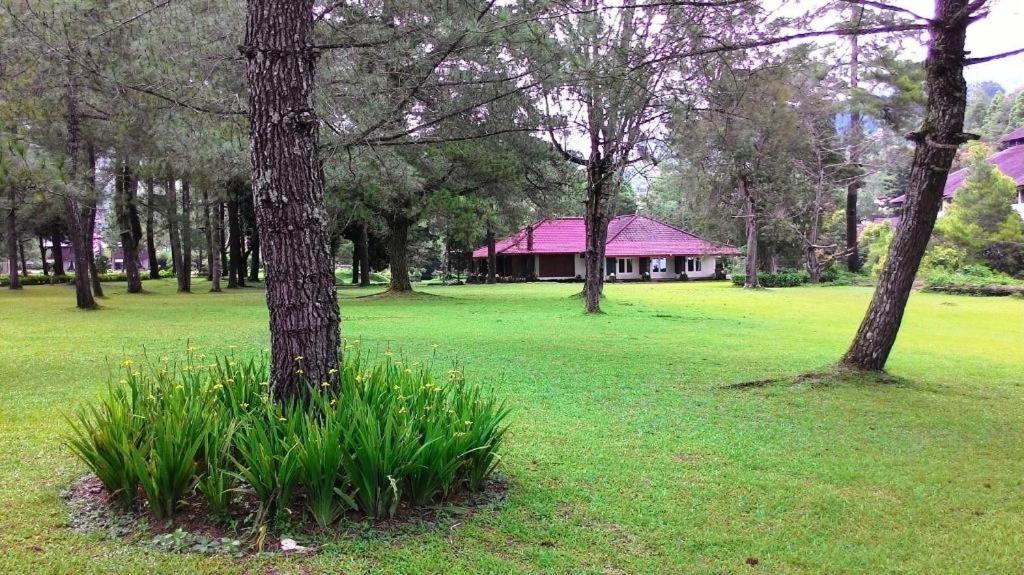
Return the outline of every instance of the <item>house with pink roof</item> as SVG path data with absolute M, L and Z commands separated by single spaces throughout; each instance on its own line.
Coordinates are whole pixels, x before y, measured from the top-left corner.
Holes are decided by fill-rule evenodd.
M 1017 186 L 1017 198 L 1012 207 L 1024 218 L 1024 126 L 1002 137 L 998 145 L 999 151 L 989 157 L 988 161 L 992 164 L 1002 173 L 1014 181 Z M 943 193 L 943 213 L 946 207 L 951 204 L 957 191 L 964 183 L 968 175 L 968 168 L 962 169 L 949 173 Z M 883 201 L 884 205 L 895 208 L 897 212 L 901 210 L 906 200 L 905 194 Z
M 609 222 L 606 249 L 605 274 L 622 280 L 649 279 L 678 279 L 684 272 L 689 279 L 710 278 L 722 269 L 721 258 L 741 255 L 734 246 L 711 242 L 691 233 L 647 216 L 636 214 L 615 217 Z M 585 274 L 585 223 L 582 217 L 544 218 L 525 227 L 495 243 L 496 276 L 517 279 L 563 280 L 581 277 Z M 473 251 L 473 259 L 478 270 L 487 270 L 488 246 L 482 246 Z

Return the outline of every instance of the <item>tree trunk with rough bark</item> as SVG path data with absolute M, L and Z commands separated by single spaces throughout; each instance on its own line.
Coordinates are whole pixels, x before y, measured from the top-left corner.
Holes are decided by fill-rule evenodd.
M 142 293 L 142 288 L 141 276 L 139 268 L 138 248 L 142 233 L 138 215 L 137 202 L 137 182 L 132 167 L 130 159 L 122 157 L 116 182 L 117 198 L 117 218 L 120 231 L 124 270 L 127 277 L 127 293 Z
M 18 238 L 16 205 L 17 207 L 16 195 L 14 186 L 12 185 L 9 190 L 9 199 L 10 205 L 7 214 L 6 228 L 7 236 L 7 251 L 9 270 L 9 289 L 14 290 L 19 290 L 22 288 L 18 269 Z
M 966 55 L 964 50 L 966 31 L 973 15 L 968 0 L 939 0 L 936 9 L 936 18 L 930 25 L 931 38 L 925 66 L 927 100 L 924 123 L 919 131 L 911 135 L 916 144 L 907 191 L 907 198 L 873 297 L 866 314 L 849 349 L 841 361 L 841 365 L 860 370 L 878 371 L 883 370 L 896 339 L 912 286 L 942 204 L 942 196 L 949 170 L 959 147 L 970 138 L 963 131 L 967 89 L 963 74 Z
M 391 270 L 391 278 L 388 291 L 392 292 L 405 293 L 413 291 L 409 276 L 408 259 L 408 237 L 412 222 L 403 212 L 399 211 L 391 214 L 388 220 L 390 235 L 388 242 L 388 248 Z
M 159 267 L 155 241 L 155 184 L 153 178 L 149 177 L 146 182 L 147 197 L 146 208 L 146 243 L 147 255 L 149 263 L 149 277 L 152 279 L 159 279 Z
M 81 140 L 81 117 L 79 111 L 79 97 L 72 63 L 68 62 L 65 89 L 66 122 L 67 126 L 66 149 L 68 172 L 68 181 L 72 182 L 72 189 L 64 194 L 64 206 L 75 259 L 75 278 L 76 306 L 81 309 L 96 309 L 97 305 L 90 284 L 89 253 L 92 249 L 92 238 L 85 238 L 86 228 L 83 221 L 82 209 L 73 189 L 82 185 L 79 173 L 79 167 Z M 59 233 L 54 248 L 56 254 L 61 252 Z M 59 275 L 64 275 L 62 255 Z
M 748 179 L 744 174 L 738 178 L 739 191 L 744 200 L 744 216 L 746 232 L 747 248 L 744 288 L 760 288 L 758 275 L 759 269 L 759 250 L 758 246 L 759 232 L 759 220 L 754 192 L 750 187 Z
M 241 49 L 246 58 L 246 76 L 248 84 L 253 197 L 256 219 L 261 239 L 266 279 L 266 295 L 270 318 L 271 354 L 271 389 L 279 401 L 307 394 L 309 384 L 336 383 L 340 357 L 340 318 L 332 261 L 327 249 L 326 212 L 318 151 L 318 121 L 313 106 L 316 64 L 319 52 L 313 45 L 314 0 L 248 0 L 245 43 Z
M 846 232 L 847 266 L 848 270 L 855 273 L 860 271 L 861 265 L 857 241 L 858 209 L 858 201 L 859 191 L 862 186 L 861 173 L 861 147 L 863 140 L 863 125 L 861 112 L 857 107 L 857 103 L 851 99 L 853 108 L 850 114 L 850 142 L 848 150 L 848 162 L 854 173 L 847 186 L 845 213 Z M 851 51 L 850 70 L 850 83 L 851 95 L 855 94 L 859 87 L 859 37 L 855 34 L 850 36 Z M 864 6 L 853 6 L 853 21 L 860 21 L 863 15 Z
M 586 234 L 585 251 L 585 270 L 583 294 L 586 313 L 600 313 L 600 300 L 603 294 L 605 249 L 607 238 L 609 218 L 607 207 L 610 195 L 609 180 L 612 175 L 602 160 L 590 161 L 587 167 L 588 178 L 585 208 L 585 230 Z
M 191 221 L 192 205 L 190 180 L 185 176 L 182 180 L 181 199 L 181 217 L 179 221 L 179 231 L 181 238 L 181 266 L 176 277 L 179 293 L 191 293 L 192 261 L 192 236 Z

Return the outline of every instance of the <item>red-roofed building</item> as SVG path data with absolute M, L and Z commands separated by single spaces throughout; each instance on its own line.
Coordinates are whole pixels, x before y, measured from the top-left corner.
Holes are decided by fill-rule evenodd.
M 734 246 L 712 243 L 696 235 L 644 215 L 617 216 L 609 222 L 606 249 L 606 271 L 618 279 L 641 279 L 646 272 L 651 279 L 675 279 L 685 272 L 689 278 L 706 278 L 714 276 L 722 257 L 741 255 Z M 582 217 L 568 218 L 551 218 L 538 221 L 497 242 L 495 246 L 497 276 L 513 278 L 568 279 L 584 276 L 585 223 Z M 488 247 L 484 246 L 474 250 L 473 257 L 479 269 L 486 269 Z
M 1017 186 L 1017 198 L 1012 207 L 1024 218 L 1024 126 L 1002 137 L 999 142 L 999 151 L 987 158 L 999 171 L 1014 181 Z M 943 193 L 943 211 L 952 201 L 957 190 L 962 186 L 968 175 L 968 168 L 962 169 L 949 173 Z M 885 205 L 901 209 L 906 199 L 905 194 L 884 201 Z

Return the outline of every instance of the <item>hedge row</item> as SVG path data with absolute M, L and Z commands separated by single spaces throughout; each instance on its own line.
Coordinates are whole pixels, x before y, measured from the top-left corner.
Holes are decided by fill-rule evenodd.
M 804 271 L 789 271 L 785 270 L 774 273 L 759 273 L 758 278 L 759 282 L 762 287 L 795 287 L 809 282 L 809 274 Z M 741 286 L 745 284 L 746 278 L 746 274 L 732 274 L 731 278 L 734 285 Z M 822 281 L 828 281 L 823 276 Z
M 62 284 L 69 284 L 73 283 L 76 276 L 72 273 L 61 276 L 33 274 L 19 276 L 20 284 L 24 286 Z M 102 282 L 127 282 L 127 275 L 123 272 L 98 273 L 99 280 Z M 10 279 L 8 275 L 0 274 L 0 287 L 5 287 L 9 285 Z M 160 271 L 161 278 L 174 277 L 168 271 Z M 147 273 L 141 274 L 141 280 L 147 280 L 151 279 Z

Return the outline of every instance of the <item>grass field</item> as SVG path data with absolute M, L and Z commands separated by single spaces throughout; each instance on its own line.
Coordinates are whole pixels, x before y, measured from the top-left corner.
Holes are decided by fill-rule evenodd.
M 9 573 L 801 573 L 1022 573 L 1024 545 L 1024 299 L 914 294 L 890 364 L 894 385 L 848 381 L 736 389 L 729 384 L 813 371 L 834 361 L 845 350 L 871 294 L 866 287 L 810 287 L 749 292 L 719 283 L 611 284 L 601 316 L 584 316 L 571 284 L 530 284 L 429 288 L 430 297 L 355 299 L 369 290 L 341 289 L 344 334 L 371 348 L 390 346 L 417 360 L 437 353 L 440 363 L 461 362 L 471 378 L 493 389 L 516 407 L 502 470 L 512 484 L 504 504 L 443 528 L 332 538 L 312 557 L 238 559 L 169 554 L 69 531 L 60 492 L 84 471 L 60 444 L 64 411 L 97 393 L 111 364 L 125 352 L 182 353 L 187 339 L 203 350 L 264 350 L 267 339 L 263 293 L 255 288 L 210 295 L 200 281 L 194 295 L 176 295 L 167 279 L 145 283 L 150 293 L 132 296 L 110 283 L 102 312 L 75 312 L 71 287 L 44 286 L 0 292 L 0 572 Z

